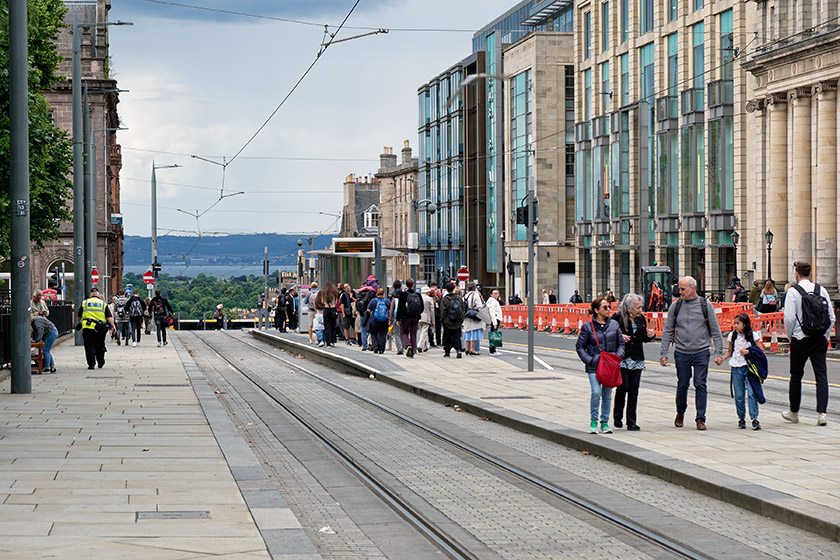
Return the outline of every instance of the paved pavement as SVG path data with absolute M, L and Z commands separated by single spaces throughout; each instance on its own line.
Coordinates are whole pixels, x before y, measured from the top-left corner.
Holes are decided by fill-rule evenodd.
M 777 409 L 761 408 L 762 431 L 738 430 L 733 401 L 710 398 L 707 412 L 708 430 L 702 433 L 693 428 L 693 390 L 689 396 L 686 428 L 674 428 L 674 393 L 646 388 L 642 382 L 638 417 L 643 431 L 616 430 L 612 435 L 591 435 L 585 432 L 588 427 L 589 384 L 578 357 L 571 352 L 559 353 L 553 365 L 536 363 L 536 372 L 526 372 L 526 359 L 520 346 L 497 357 L 486 354 L 486 347 L 480 357 L 444 358 L 439 348 L 411 359 L 388 352 L 380 357 L 340 343 L 335 349 L 320 349 L 308 344 L 305 336 L 267 331 L 258 336 L 282 337 L 281 345 L 307 357 L 333 363 L 338 368 L 368 374 L 438 401 L 461 405 L 465 410 L 581 450 L 585 450 L 642 471 L 836 540 L 840 539 L 840 431 L 830 414 L 828 427 L 816 427 L 816 413 L 803 408 L 800 423 L 793 425 L 782 420 Z M 813 404 L 813 387 L 803 387 L 803 406 Z M 673 371 L 673 367 L 661 368 L 658 363 L 648 362 L 649 371 Z
M 175 338 L 168 346 L 159 349 L 149 337 L 137 348 L 109 344 L 104 369 L 86 370 L 83 348 L 74 346 L 72 337 L 64 339 L 53 351 L 59 373 L 33 377 L 31 395 L 10 394 L 9 372 L 0 384 L 0 554 L 4 558 L 99 558 L 166 559 L 215 558 L 314 560 L 320 556 L 230 420 L 200 372 Z

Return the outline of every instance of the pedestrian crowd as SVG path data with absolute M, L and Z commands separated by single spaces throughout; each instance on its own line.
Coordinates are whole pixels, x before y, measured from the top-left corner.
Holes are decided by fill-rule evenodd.
M 668 366 L 670 347 L 673 343 L 677 378 L 674 426 L 682 429 L 686 420 L 689 386 L 694 385 L 695 428 L 706 431 L 707 383 L 709 363 L 712 358 L 717 366 L 729 359 L 732 392 L 735 402 L 738 429 L 747 429 L 747 417 L 753 430 L 760 430 L 759 405 L 765 402 L 762 385 L 768 374 L 768 363 L 764 351 L 761 332 L 753 326 L 750 313 L 740 313 L 734 318 L 733 328 L 724 341 L 712 304 L 697 294 L 697 280 L 687 276 L 678 281 L 679 298 L 670 304 L 660 344 L 660 366 Z M 589 433 L 613 433 L 608 422 L 612 411 L 614 427 L 634 431 L 641 430 L 637 421 L 637 405 L 642 373 L 645 368 L 644 343 L 654 340 L 654 331 L 649 328 L 642 312 L 643 297 L 636 294 L 626 294 L 617 313 L 611 315 L 611 306 L 607 297 L 595 297 L 590 306 L 591 320 L 583 324 L 576 342 L 576 349 L 591 383 Z M 796 262 L 794 266 L 796 282 L 780 297 L 772 282 L 756 283 L 751 294 L 744 293 L 759 311 L 774 312 L 780 308 L 784 310 L 785 329 L 790 340 L 789 410 L 781 414 L 785 420 L 796 424 L 799 420 L 802 379 L 806 362 L 810 361 L 815 374 L 817 425 L 827 426 L 828 386 L 826 356 L 835 317 L 826 289 L 810 281 L 811 265 L 805 262 Z

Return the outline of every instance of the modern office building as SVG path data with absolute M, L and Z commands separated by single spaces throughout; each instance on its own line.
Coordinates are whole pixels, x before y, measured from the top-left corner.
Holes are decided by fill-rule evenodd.
M 484 53 L 477 53 L 466 58 L 432 79 L 418 89 L 419 111 L 419 149 L 417 203 L 419 250 L 423 254 L 422 269 L 418 268 L 419 280 L 440 282 L 455 277 L 458 269 L 465 265 L 470 271 L 470 276 L 485 286 L 496 285 L 496 276 L 487 274 L 484 262 L 487 243 L 484 159 L 482 155 L 485 141 L 485 96 L 483 87 L 459 87 L 469 75 L 485 72 Z
M 736 269 L 735 231 L 743 241 L 749 240 L 745 226 L 761 204 L 747 195 L 748 158 L 746 102 L 750 99 L 750 82 L 739 61 L 752 37 L 755 3 L 730 0 L 575 0 L 575 49 L 577 66 L 576 87 L 576 198 L 577 282 L 585 299 L 611 288 L 615 293 L 639 292 L 640 267 L 658 262 L 670 266 L 675 276 L 691 275 L 697 279 L 699 290 L 711 297 L 721 297 Z M 751 275 L 743 250 L 738 253 L 738 273 Z
M 755 40 L 747 50 L 744 66 L 755 78 L 755 89 L 746 106 L 750 140 L 756 156 L 747 187 L 751 219 L 745 236 L 748 240 L 745 260 L 756 263 L 759 277 L 772 277 L 778 284 L 794 280 L 792 266 L 797 259 L 812 263 L 814 280 L 824 286 L 834 298 L 838 297 L 838 265 L 840 261 L 840 219 L 840 193 L 838 189 L 840 154 L 840 113 L 837 106 L 837 91 L 840 78 L 840 2 L 821 0 L 757 1 L 756 27 L 747 29 Z
M 117 82 L 113 77 L 108 65 L 109 57 L 108 26 L 76 28 L 80 34 L 82 81 L 87 88 L 90 118 L 91 146 L 95 150 L 96 210 L 96 254 L 93 259 L 100 276 L 99 288 L 109 295 L 115 293 L 122 285 L 123 231 L 120 213 L 120 189 L 121 149 L 117 141 L 117 131 L 119 127 Z M 72 135 L 73 118 L 72 95 L 72 60 L 73 22 L 84 24 L 107 22 L 111 0 L 75 0 L 67 3 L 68 11 L 64 20 L 67 25 L 58 36 L 58 54 L 63 57 L 58 73 L 68 79 L 56 84 L 53 90 L 45 93 L 55 124 Z M 75 288 L 73 277 L 75 262 L 73 253 L 74 241 L 74 223 L 69 221 L 59 225 L 59 239 L 44 244 L 42 249 L 32 248 L 31 283 L 33 289 L 60 288 L 49 283 L 50 275 L 57 269 L 64 272 L 65 285 L 64 299 L 72 301 Z M 66 202 L 72 207 L 72 198 Z

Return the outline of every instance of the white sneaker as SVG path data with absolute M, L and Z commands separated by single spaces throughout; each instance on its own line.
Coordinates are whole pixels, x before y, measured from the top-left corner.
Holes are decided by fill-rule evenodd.
M 789 411 L 781 413 L 782 418 L 792 423 L 798 423 L 799 421 L 798 413 L 792 412 L 793 411 Z
M 136 347 L 137 346 L 137 342 L 132 342 L 132 347 Z
M 325 345 L 325 343 L 324 342 L 320 342 L 319 344 L 318 342 L 318 347 L 324 347 Z
M 161 341 L 160 343 L 159 341 L 157 344 L 158 347 L 161 347 L 162 345 Z
M 818 416 L 817 425 L 820 426 L 826 426 L 827 422 L 826 413 L 819 413 Z

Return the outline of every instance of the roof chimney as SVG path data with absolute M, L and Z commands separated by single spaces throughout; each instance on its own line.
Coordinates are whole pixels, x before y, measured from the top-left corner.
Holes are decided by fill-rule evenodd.
M 386 172 L 394 169 L 397 165 L 397 159 L 393 152 L 393 147 L 384 147 L 383 152 L 380 156 L 380 166 L 379 173 Z
M 404 140 L 404 146 L 402 150 L 402 164 L 407 164 L 411 162 L 412 156 L 412 150 L 409 144 L 409 140 Z

